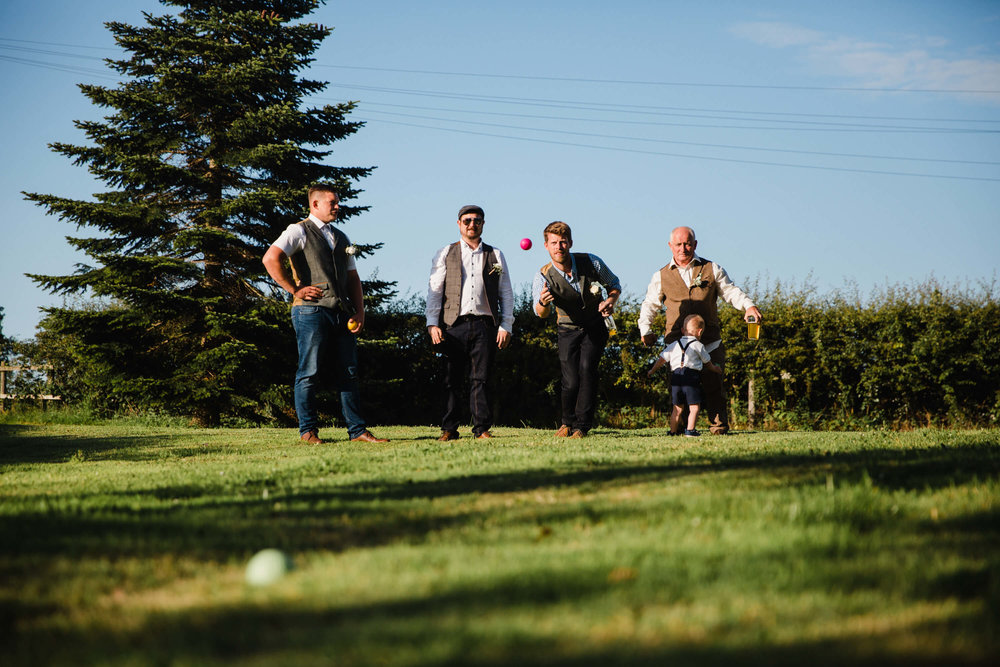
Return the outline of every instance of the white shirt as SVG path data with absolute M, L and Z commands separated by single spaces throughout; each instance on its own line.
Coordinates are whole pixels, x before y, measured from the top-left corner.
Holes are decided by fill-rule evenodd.
M 505 258 L 500 250 L 495 247 L 488 257 L 484 251 L 484 246 L 482 242 L 474 249 L 461 239 L 462 281 L 460 315 L 493 315 L 487 300 L 483 276 L 484 262 L 494 262 L 494 252 L 500 264 L 499 299 L 499 328 L 511 333 L 513 324 L 513 292 Z M 440 315 L 443 303 L 446 272 L 445 261 L 450 244 L 437 252 L 432 263 L 425 313 L 427 326 L 440 326 Z
M 307 240 L 306 230 L 299 223 L 293 223 L 287 227 L 272 245 L 276 246 L 288 257 L 304 250 Z M 336 248 L 336 240 L 329 223 L 324 223 L 310 213 L 308 219 L 318 228 L 326 240 L 332 251 Z M 346 267 L 348 271 L 357 271 L 354 255 L 346 255 Z
M 692 336 L 684 335 L 679 341 L 675 341 L 666 347 L 660 356 L 669 363 L 671 370 L 675 371 L 681 368 L 689 368 L 700 371 L 711 359 L 708 350 L 699 340 Z
M 638 321 L 640 336 L 644 336 L 650 332 L 653 319 L 663 307 L 659 300 L 661 289 L 660 270 L 654 273 L 648 286 L 646 294 L 641 306 Z M 734 284 L 728 274 L 718 263 L 712 262 L 714 269 L 714 278 L 718 285 L 720 297 L 739 310 L 744 311 L 754 305 L 750 297 Z M 695 254 L 692 260 L 686 267 L 679 267 L 672 258 L 668 266 L 677 267 L 679 274 L 686 285 L 690 288 L 693 276 L 693 270 L 702 266 L 695 267 L 695 260 L 701 260 Z M 720 340 L 710 344 L 707 349 L 711 351 L 718 347 Z

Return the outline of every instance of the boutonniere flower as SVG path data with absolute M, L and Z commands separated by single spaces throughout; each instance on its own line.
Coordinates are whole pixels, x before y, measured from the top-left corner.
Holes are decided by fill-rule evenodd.
M 596 296 L 600 295 L 601 291 L 601 289 L 600 285 L 596 283 L 592 283 L 590 286 L 590 290 L 591 294 Z
M 700 288 L 704 287 L 709 283 L 706 279 L 702 277 L 701 272 L 692 280 L 692 287 Z
M 498 275 L 502 275 L 503 271 L 503 267 L 501 263 L 494 263 L 491 268 L 489 275 L 497 274 Z
M 344 251 L 346 255 L 353 256 L 358 253 L 358 247 L 352 244 L 345 247 Z

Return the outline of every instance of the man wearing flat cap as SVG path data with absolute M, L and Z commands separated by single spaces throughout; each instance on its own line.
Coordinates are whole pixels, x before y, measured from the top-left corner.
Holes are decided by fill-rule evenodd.
M 459 439 L 459 426 L 462 418 L 461 393 L 467 377 L 469 381 L 469 401 L 474 437 L 481 439 L 491 438 L 492 415 L 489 391 L 489 377 L 497 349 L 504 349 L 510 342 L 513 320 L 513 292 L 505 258 L 501 251 L 483 242 L 482 236 L 485 220 L 484 210 L 475 204 L 461 207 L 458 216 L 459 240 L 440 249 L 433 258 L 426 304 L 426 319 L 427 329 L 435 349 L 443 354 L 446 364 L 446 408 L 442 420 L 440 442 Z

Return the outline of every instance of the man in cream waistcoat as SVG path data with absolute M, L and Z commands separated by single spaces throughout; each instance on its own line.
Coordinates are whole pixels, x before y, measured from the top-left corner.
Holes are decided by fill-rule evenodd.
M 713 363 L 724 369 L 725 349 L 722 343 L 717 301 L 720 297 L 736 308 L 745 312 L 744 318 L 753 315 L 761 322 L 761 314 L 747 295 L 733 283 L 726 271 L 720 266 L 695 254 L 697 243 L 694 230 L 689 227 L 676 227 L 670 235 L 671 262 L 653 274 L 640 310 L 638 324 L 644 345 L 651 346 L 656 342 L 657 334 L 651 331 L 653 319 L 662 308 L 666 313 L 663 345 L 667 345 L 681 338 L 683 321 L 690 314 L 699 314 L 706 320 L 702 341 Z M 729 433 L 728 409 L 723 373 L 703 372 L 701 377 L 704 394 L 702 410 L 709 420 L 711 433 L 721 435 Z
M 510 343 L 513 320 L 513 292 L 503 253 L 482 241 L 485 216 L 483 209 L 475 204 L 461 207 L 458 217 L 460 240 L 439 250 L 432 261 L 425 315 L 428 332 L 436 351 L 442 352 L 446 362 L 446 408 L 442 420 L 440 442 L 459 439 L 459 425 L 462 420 L 461 390 L 467 376 L 470 384 L 469 399 L 474 437 L 481 439 L 491 438 L 492 418 L 489 379 L 496 351 L 504 348 Z
M 263 263 L 270 276 L 294 297 L 291 314 L 297 340 L 298 362 L 294 387 L 294 398 L 301 440 L 311 444 L 323 444 L 318 435 L 318 417 L 315 396 L 327 373 L 331 373 L 339 391 L 343 415 L 351 441 L 388 442 L 369 433 L 361 414 L 357 372 L 357 351 L 356 336 L 364 326 L 365 316 L 362 287 L 355 263 L 354 249 L 346 235 L 332 224 L 339 214 L 339 194 L 329 185 L 319 184 L 310 188 L 308 194 L 310 213 L 307 219 L 289 226 L 266 252 Z M 353 319 L 358 325 L 353 331 L 348 331 L 348 322 Z

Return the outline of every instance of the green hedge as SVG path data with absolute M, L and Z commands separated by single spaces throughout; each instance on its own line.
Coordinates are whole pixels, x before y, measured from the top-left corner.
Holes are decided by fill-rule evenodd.
M 748 426 L 747 397 L 751 379 L 755 390 L 755 426 L 774 429 L 808 429 L 941 426 L 994 427 L 1000 420 L 1000 301 L 995 284 L 982 284 L 971 290 L 928 282 L 912 287 L 889 286 L 865 299 L 842 293 L 820 296 L 810 287 L 789 288 L 780 284 L 751 290 L 765 318 L 760 341 L 747 340 L 742 314 L 725 305 L 720 312 L 727 349 L 727 380 L 733 426 Z M 393 344 L 367 343 L 363 350 L 364 398 L 367 414 L 384 423 L 437 424 L 441 414 L 442 361 L 434 357 L 424 326 L 422 299 L 414 298 L 372 315 L 368 334 Z M 530 311 L 530 296 L 523 292 L 516 300 L 516 332 L 511 346 L 498 354 L 495 378 L 495 413 L 497 424 L 557 427 L 559 375 L 554 322 L 540 320 Z M 646 371 L 661 348 L 645 348 L 639 340 L 637 325 L 639 301 L 627 298 L 618 303 L 618 335 L 610 339 L 602 364 L 599 417 L 602 424 L 622 428 L 665 425 L 670 410 L 668 372 L 647 380 Z
M 748 426 L 747 392 L 752 381 L 756 406 L 754 426 L 773 429 L 904 428 L 927 426 L 996 427 L 1000 418 L 1000 301 L 996 284 L 945 287 L 930 281 L 912 287 L 888 286 L 867 298 L 841 293 L 819 296 L 813 288 L 754 284 L 748 289 L 764 314 L 761 340 L 748 341 L 742 315 L 727 306 L 721 309 L 732 424 L 737 428 Z M 360 352 L 364 413 L 372 424 L 438 425 L 443 409 L 443 361 L 434 353 L 424 326 L 424 299 L 410 296 L 370 310 Z M 517 297 L 515 334 L 509 348 L 498 353 L 494 379 L 495 424 L 555 428 L 559 417 L 559 368 L 554 320 L 539 320 L 531 310 L 530 295 L 524 289 Z M 624 297 L 617 312 L 618 335 L 610 339 L 602 364 L 598 419 L 601 424 L 618 428 L 666 425 L 670 409 L 668 372 L 648 380 L 646 371 L 661 349 L 642 347 L 637 328 L 639 301 Z M 53 364 L 54 390 L 78 406 L 93 406 L 99 413 L 180 414 L 155 396 L 117 391 L 114 379 L 123 374 L 104 356 L 91 354 L 68 332 L 44 332 L 33 342 L 17 346 L 25 362 Z M 221 406 L 221 425 L 295 424 L 291 385 L 295 368 L 294 334 L 288 316 L 273 316 L 268 340 L 258 341 L 263 355 L 257 366 L 256 399 L 242 406 Z M 340 406 L 335 393 L 322 395 L 322 415 L 335 423 Z M 243 385 L 237 392 L 246 395 L 251 388 Z

